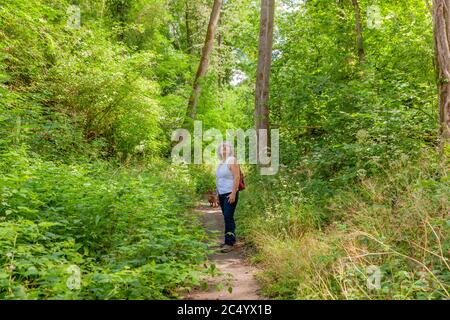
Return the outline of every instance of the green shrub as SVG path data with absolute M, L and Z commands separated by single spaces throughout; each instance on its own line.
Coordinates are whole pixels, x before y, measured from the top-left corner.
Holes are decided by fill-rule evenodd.
M 116 168 L 105 162 L 67 164 L 44 161 L 19 150 L 1 153 L 0 182 L 0 263 L 2 267 L 0 291 L 0 298 L 40 298 L 85 298 L 89 299 L 124 298 L 136 299 L 173 297 L 178 286 L 198 283 L 199 266 L 206 254 L 205 236 L 196 216 L 190 216 L 184 211 L 194 204 L 195 185 L 186 168 L 170 166 L 163 163 L 141 170 Z M 81 288 L 73 291 L 65 284 L 71 275 L 67 270 L 73 264 L 81 269 Z
M 283 169 L 279 178 L 267 177 L 249 179 L 249 189 L 244 193 L 240 205 L 238 226 L 252 245 L 257 249 L 257 260 L 265 270 L 259 277 L 266 295 L 277 298 L 322 299 L 445 299 L 450 296 L 449 239 L 450 224 L 448 219 L 450 186 L 447 167 L 432 150 L 416 160 L 404 157 L 385 165 L 382 173 L 369 177 L 363 176 L 355 179 L 352 185 L 333 188 L 333 196 L 327 198 L 310 190 L 308 185 L 316 183 L 315 179 L 301 180 L 291 170 Z M 381 276 L 380 287 L 376 290 L 369 288 L 367 282 L 375 270 L 379 270 Z M 323 185 L 334 183 L 324 181 Z

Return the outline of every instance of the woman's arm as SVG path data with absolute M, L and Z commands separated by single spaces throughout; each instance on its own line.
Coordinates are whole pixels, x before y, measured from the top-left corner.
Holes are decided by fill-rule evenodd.
M 238 190 L 239 186 L 240 175 L 239 166 L 235 158 L 232 162 L 228 165 L 230 169 L 234 179 L 233 190 L 229 196 L 228 197 L 229 203 L 234 203 L 235 201 L 235 197 Z

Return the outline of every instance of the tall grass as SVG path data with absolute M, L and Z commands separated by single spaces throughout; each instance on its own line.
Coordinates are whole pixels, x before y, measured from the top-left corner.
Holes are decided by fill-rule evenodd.
M 441 299 L 450 298 L 450 241 L 448 236 L 450 228 L 450 205 L 448 197 L 450 193 L 450 183 L 447 164 L 438 160 L 433 152 L 413 162 L 406 157 L 382 167 L 383 173 L 370 177 L 360 177 L 351 185 L 338 189 L 331 198 L 325 199 L 303 192 L 302 187 L 311 182 L 292 174 L 292 170 L 285 170 L 280 179 L 254 177 L 250 184 L 249 193 L 243 197 L 240 221 L 247 239 L 256 247 L 255 261 L 260 262 L 264 271 L 259 275 L 265 295 L 275 298 L 323 299 Z

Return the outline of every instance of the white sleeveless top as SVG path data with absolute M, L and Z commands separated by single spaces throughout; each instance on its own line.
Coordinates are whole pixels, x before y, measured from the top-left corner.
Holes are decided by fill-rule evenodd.
M 230 155 L 224 163 L 220 163 L 216 169 L 215 173 L 216 179 L 216 185 L 217 191 L 219 194 L 223 194 L 232 192 L 233 190 L 234 181 L 234 177 L 231 171 L 228 166 L 228 164 L 233 162 L 232 161 L 236 158 Z

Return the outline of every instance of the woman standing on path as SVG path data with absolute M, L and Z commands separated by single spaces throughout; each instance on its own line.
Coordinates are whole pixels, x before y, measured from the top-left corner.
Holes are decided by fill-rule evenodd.
M 235 228 L 234 213 L 237 205 L 239 192 L 240 170 L 236 158 L 235 158 L 232 146 L 229 142 L 223 142 L 218 146 L 217 154 L 220 162 L 215 172 L 216 178 L 216 189 L 218 194 L 220 207 L 224 216 L 225 228 L 225 241 L 221 244 L 222 252 L 228 252 L 232 250 L 236 241 Z

